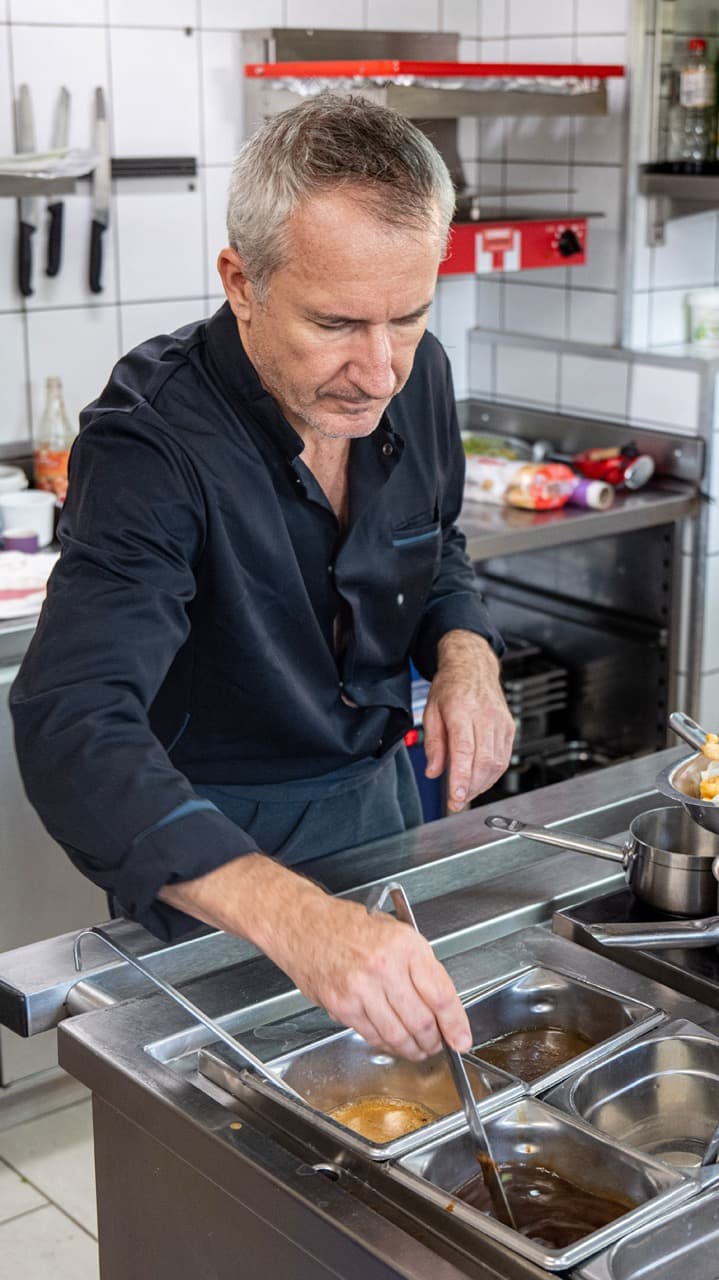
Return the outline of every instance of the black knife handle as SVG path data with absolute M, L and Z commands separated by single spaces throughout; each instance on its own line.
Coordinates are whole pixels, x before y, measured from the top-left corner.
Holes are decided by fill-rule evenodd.
M 91 292 L 98 293 L 102 291 L 101 275 L 102 269 L 102 236 L 106 228 L 103 223 L 93 219 L 92 223 L 91 234 L 89 280 L 89 285 Z
M 48 230 L 46 276 L 53 277 L 58 274 L 61 263 L 62 241 L 64 210 L 64 203 L 60 201 L 47 205 L 50 220 Z
M 35 231 L 35 227 L 28 223 L 21 221 L 19 227 L 18 287 L 23 297 L 31 296 L 33 292 L 31 283 L 32 267 L 32 236 Z

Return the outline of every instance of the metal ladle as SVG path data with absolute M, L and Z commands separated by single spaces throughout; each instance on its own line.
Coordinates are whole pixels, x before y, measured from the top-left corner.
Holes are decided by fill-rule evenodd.
M 94 926 L 79 933 L 73 943 L 73 957 L 76 970 L 81 972 L 81 942 L 84 937 L 95 936 L 131 965 L 195 1019 L 211 1031 L 215 1037 L 227 1045 L 244 1068 L 250 1068 L 275 1088 L 305 1105 L 307 1101 L 280 1077 L 266 1067 L 264 1063 L 243 1046 L 217 1022 L 195 1005 L 177 989 L 152 972 L 145 964 L 110 937 L 102 927 Z
M 517 1231 L 516 1224 L 507 1197 L 497 1163 L 493 1155 L 486 1130 L 478 1111 L 463 1059 L 460 1053 L 451 1047 L 442 1035 L 442 1043 L 455 1087 L 464 1111 L 470 1133 L 478 1153 L 478 1160 L 493 1207 L 500 1221 Z M 403 886 L 397 882 L 388 882 L 372 892 L 367 902 L 367 909 L 371 912 L 380 911 L 389 896 L 392 900 L 398 919 L 420 932 Z

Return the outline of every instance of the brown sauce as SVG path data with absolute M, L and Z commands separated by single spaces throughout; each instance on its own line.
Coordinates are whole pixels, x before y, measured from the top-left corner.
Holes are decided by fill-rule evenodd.
M 529 1082 L 582 1053 L 594 1044 L 593 1040 L 573 1029 L 550 1027 L 528 1027 L 517 1029 L 495 1039 L 473 1047 L 473 1051 L 485 1061 Z
M 552 1249 L 563 1249 L 611 1222 L 618 1217 L 636 1207 L 636 1202 L 620 1196 L 610 1196 L 603 1192 L 595 1192 L 579 1186 L 547 1168 L 507 1163 L 498 1166 L 509 1204 L 518 1232 Z M 483 1175 L 479 1172 L 453 1192 L 456 1198 L 496 1218 Z
M 375 1143 L 386 1143 L 412 1132 L 438 1118 L 436 1114 L 427 1107 L 400 1099 L 378 1095 L 370 1095 L 353 1100 L 334 1109 L 328 1113 L 335 1120 Z

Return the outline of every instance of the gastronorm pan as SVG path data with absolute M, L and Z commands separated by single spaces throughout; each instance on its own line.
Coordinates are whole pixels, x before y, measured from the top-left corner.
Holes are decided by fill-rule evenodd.
M 464 1116 L 443 1051 L 417 1064 L 374 1049 L 357 1033 L 349 1029 L 297 1049 L 266 1063 L 270 1070 L 300 1095 L 303 1102 L 285 1095 L 227 1061 L 222 1045 L 203 1051 L 199 1071 L 229 1091 L 251 1101 L 253 1091 L 338 1140 L 338 1146 L 356 1149 L 371 1159 L 384 1161 L 398 1156 L 433 1137 L 454 1130 L 464 1123 Z M 438 1118 L 423 1126 L 387 1142 L 374 1142 L 333 1118 L 329 1113 L 355 1099 L 380 1097 L 407 1101 L 428 1109 Z M 465 1058 L 467 1072 L 480 1114 L 527 1092 L 521 1082 L 505 1072 Z
M 457 1199 L 455 1194 L 465 1181 L 477 1175 L 478 1167 L 474 1145 L 466 1129 L 438 1139 L 406 1155 L 386 1168 L 386 1176 L 423 1197 L 432 1207 L 431 1224 L 435 1229 L 439 1220 L 445 1223 L 445 1234 L 451 1237 L 454 1223 L 489 1236 L 549 1271 L 567 1270 L 607 1246 L 631 1229 L 663 1214 L 696 1193 L 696 1183 L 674 1168 L 617 1144 L 589 1126 L 533 1098 L 527 1098 L 484 1117 L 496 1163 L 548 1168 L 584 1189 L 609 1196 L 623 1195 L 637 1203 L 608 1224 L 561 1248 L 552 1248 L 503 1224 L 490 1215 Z M 511 1179 L 505 1183 L 511 1203 Z
M 675 1208 L 660 1221 L 652 1223 L 632 1232 L 605 1251 L 586 1262 L 575 1275 L 582 1280 L 715 1280 L 719 1272 L 719 1191 L 716 1187 L 717 1170 L 704 1170 L 700 1185 L 703 1192 L 690 1201 Z
M 579 1068 L 606 1054 L 610 1046 L 618 1047 L 642 1034 L 666 1018 L 663 1012 L 648 1004 L 598 987 L 545 966 L 535 966 L 487 990 L 465 1004 L 473 1036 L 473 1049 L 467 1059 L 482 1061 L 482 1046 L 512 1032 L 526 1028 L 536 1028 L 540 1035 L 543 1029 L 559 1028 L 578 1033 L 588 1044 L 581 1053 L 537 1075 L 523 1075 L 520 1063 L 512 1067 L 511 1074 L 523 1081 L 530 1093 L 535 1094 L 545 1091 Z
M 578 1117 L 620 1142 L 686 1170 L 697 1169 L 709 1140 L 719 1120 L 719 1038 L 692 1022 L 676 1019 L 571 1077 L 545 1095 L 544 1101 Z

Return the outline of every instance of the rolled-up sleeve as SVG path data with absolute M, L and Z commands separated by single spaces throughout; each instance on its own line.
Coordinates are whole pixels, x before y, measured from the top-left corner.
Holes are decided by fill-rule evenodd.
M 150 708 L 167 673 L 188 639 L 195 586 L 194 562 L 201 556 L 205 531 L 204 501 L 194 474 L 180 452 L 125 418 L 121 425 L 110 420 L 81 434 L 72 453 L 69 497 L 58 528 L 63 553 L 51 577 L 39 624 L 10 693 L 17 755 L 27 795 L 47 829 L 85 875 L 116 896 L 128 914 L 165 940 L 196 926 L 196 922 L 156 899 L 162 885 L 195 878 L 256 847 L 251 838 L 195 793 L 188 779 L 176 769 L 150 722 Z

